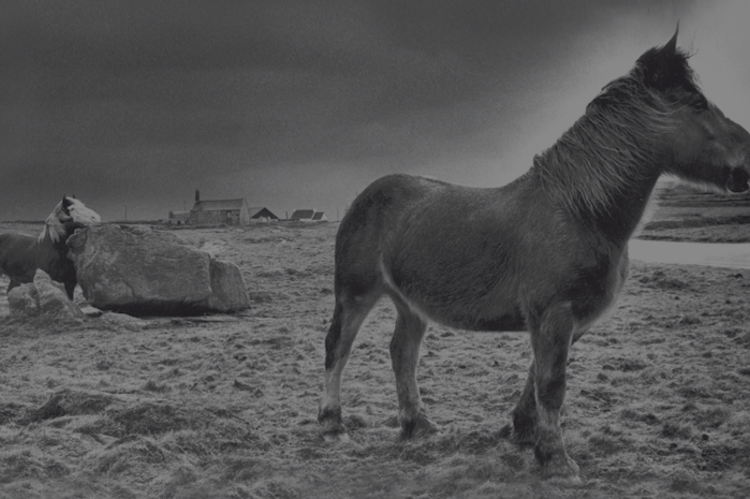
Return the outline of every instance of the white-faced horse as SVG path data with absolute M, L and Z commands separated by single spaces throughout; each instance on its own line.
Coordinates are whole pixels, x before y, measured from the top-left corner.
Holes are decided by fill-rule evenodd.
M 570 346 L 613 304 L 628 274 L 627 246 L 659 175 L 670 174 L 733 192 L 747 191 L 750 177 L 750 133 L 727 118 L 699 90 L 685 52 L 676 48 L 676 34 L 666 45 L 645 51 L 628 74 L 609 83 L 553 146 L 534 158 L 532 169 L 515 181 L 500 188 L 470 188 L 414 176 L 394 175 L 376 180 L 357 197 L 338 229 L 335 252 L 335 310 L 325 342 L 325 386 L 318 416 L 327 439 L 343 434 L 339 384 L 356 335 L 367 314 L 382 295 L 388 295 L 398 309 L 395 330 L 390 345 L 403 438 L 434 431 L 436 426 L 427 418 L 416 380 L 419 349 L 429 320 L 466 330 L 529 331 L 533 356 L 525 388 L 512 414 L 512 441 L 533 445 L 544 476 L 558 475 L 576 479 L 580 469 L 565 451 L 559 421 L 566 388 L 566 363 Z
M 66 243 L 68 238 L 75 230 L 100 222 L 100 216 L 75 198 L 64 196 L 47 219 L 42 232 L 38 237 L 19 233 L 0 233 L 0 272 L 4 273 L 11 279 L 7 292 L 22 283 L 32 282 L 36 269 L 43 269 L 53 280 L 64 284 L 68 296 L 72 299 L 77 280 L 74 264 L 67 256 L 68 250 Z

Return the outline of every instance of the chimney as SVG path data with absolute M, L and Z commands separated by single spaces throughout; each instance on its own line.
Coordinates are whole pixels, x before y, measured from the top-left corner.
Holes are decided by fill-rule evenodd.
M 195 201 L 196 203 L 200 202 L 200 193 L 198 189 L 196 189 L 195 194 Z

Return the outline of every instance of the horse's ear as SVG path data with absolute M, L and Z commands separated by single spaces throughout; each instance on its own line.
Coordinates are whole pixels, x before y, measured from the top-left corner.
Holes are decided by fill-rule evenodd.
M 675 32 L 671 39 L 662 47 L 661 52 L 667 52 L 671 58 L 675 55 L 677 47 L 677 39 L 679 31 L 679 21 L 678 23 Z
M 643 54 L 638 60 L 638 64 L 643 68 L 644 74 L 644 82 L 648 87 L 660 90 L 665 90 L 675 83 L 675 78 L 678 73 L 682 63 L 678 64 L 677 39 L 679 28 L 679 23 L 673 36 L 664 46 L 652 49 Z
M 66 208 L 74 203 L 70 200 L 68 198 L 66 195 L 63 195 L 62 201 L 62 205 L 65 209 Z

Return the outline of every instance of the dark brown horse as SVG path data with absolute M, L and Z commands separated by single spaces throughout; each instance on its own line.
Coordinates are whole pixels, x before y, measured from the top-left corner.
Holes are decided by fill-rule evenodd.
M 414 176 L 394 175 L 378 179 L 359 195 L 340 224 L 335 249 L 335 312 L 326 338 L 325 387 L 318 414 L 326 438 L 344 435 L 340 399 L 341 376 L 359 328 L 376 301 L 384 294 L 392 298 L 398 313 L 390 348 L 403 438 L 435 431 L 435 425 L 427 418 L 416 381 L 419 348 L 429 320 L 459 329 L 495 331 L 530 331 L 533 358 L 525 388 L 512 414 L 512 441 L 533 446 L 544 476 L 578 477 L 579 468 L 565 451 L 559 422 L 566 386 L 566 363 L 570 346 L 613 304 L 628 274 L 627 244 L 642 215 L 657 178 L 666 173 L 733 192 L 747 191 L 750 177 L 750 134 L 709 102 L 697 86 L 685 52 L 676 48 L 676 34 L 665 46 L 645 51 L 628 74 L 608 84 L 587 107 L 584 115 L 550 148 L 534 158 L 532 169 L 512 183 L 500 188 L 469 188 Z
M 100 222 L 100 216 L 75 198 L 65 196 L 45 221 L 45 226 L 39 237 L 17 233 L 8 233 L 0 234 L 0 273 L 4 273 L 11 279 L 7 292 L 22 283 L 32 282 L 37 269 L 42 269 L 54 280 L 64 284 L 68 296 L 72 299 L 77 280 L 73 262 L 67 257 L 68 249 L 66 243 L 68 238 L 76 229 Z

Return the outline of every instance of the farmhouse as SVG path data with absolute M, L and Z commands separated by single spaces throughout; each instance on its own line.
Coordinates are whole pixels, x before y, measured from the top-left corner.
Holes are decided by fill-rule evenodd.
M 249 209 L 244 198 L 237 199 L 217 200 L 201 200 L 199 190 L 196 190 L 195 197 L 195 203 L 190 213 L 188 223 L 193 224 L 219 224 L 236 225 L 247 224 L 250 220 Z
M 310 222 L 317 221 L 321 222 L 324 221 L 328 221 L 327 217 L 323 211 L 317 211 L 313 209 L 299 209 L 294 211 L 290 219 L 292 221 L 297 221 Z

